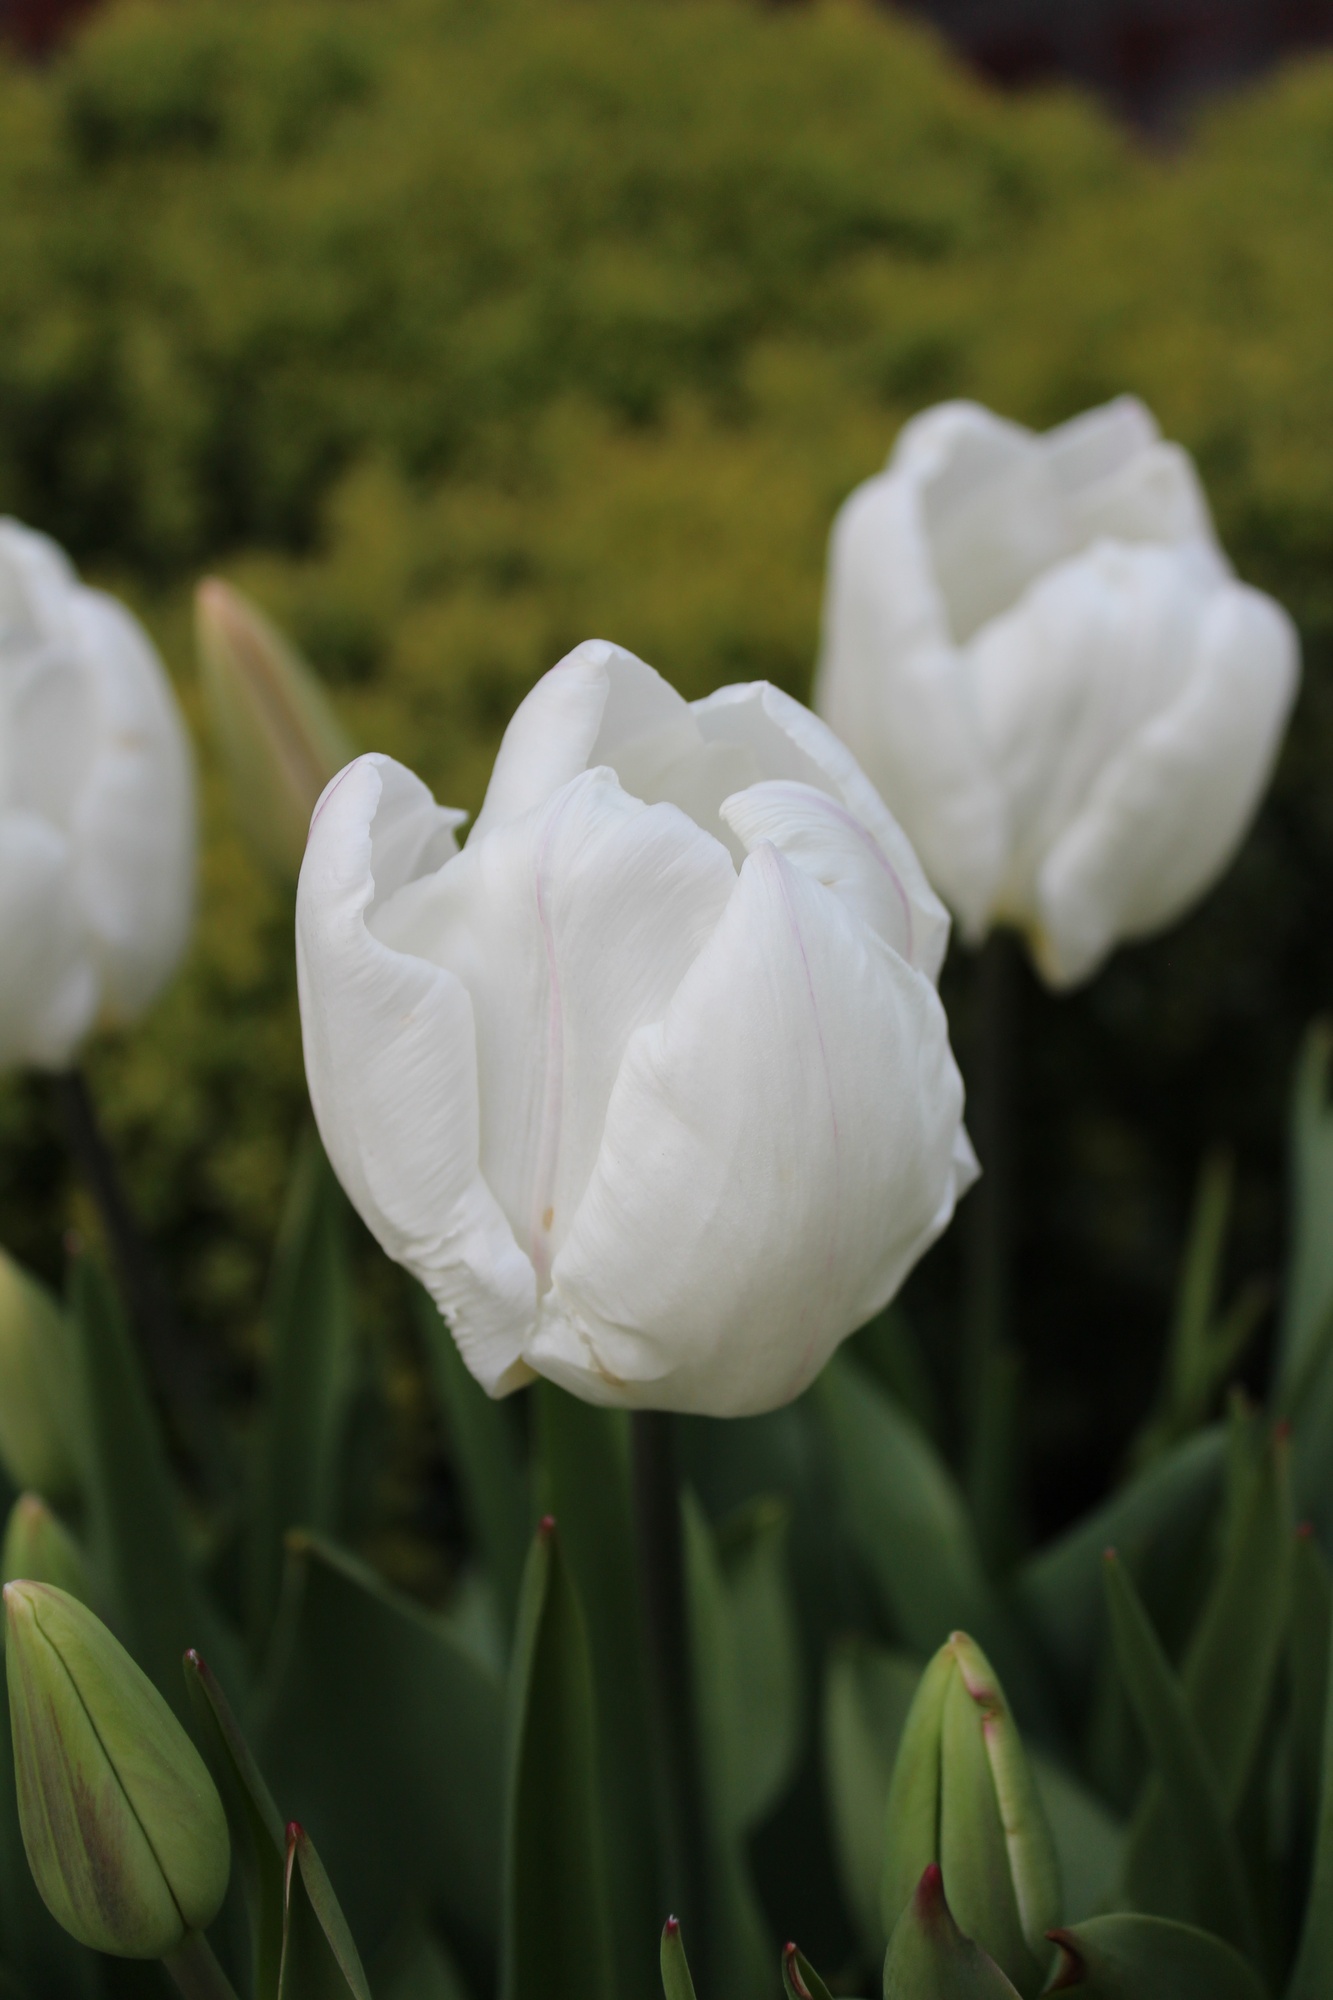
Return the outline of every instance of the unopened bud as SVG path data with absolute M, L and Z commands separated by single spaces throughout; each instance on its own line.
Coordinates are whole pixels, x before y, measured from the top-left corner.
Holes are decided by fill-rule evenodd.
M 952 1914 L 962 1932 L 985 1950 L 1026 2000 L 1042 1991 L 1052 1955 L 1046 1933 L 1060 1921 L 1060 1880 L 1054 1845 L 1016 1727 L 995 1674 L 979 1648 L 965 1634 L 955 1633 L 926 1669 L 904 1729 L 888 1801 L 882 1915 L 890 1933 L 918 1889 L 927 1867 L 938 1864 Z
M 16 1485 L 60 1499 L 78 1486 L 73 1444 L 75 1392 L 73 1358 L 68 1327 L 57 1299 L 0 1249 L 0 1459 Z
M 41 1897 L 56 1920 L 81 1943 L 112 1955 L 142 1959 L 166 1957 L 214 1919 L 225 1895 L 230 1865 L 229 1839 L 222 1804 L 202 1760 L 162 1696 L 95 1616 L 66 1592 L 34 1581 L 6 1584 L 6 1659 L 20 1824 L 28 1860 Z
M 195 608 L 198 651 L 209 707 L 231 787 L 241 832 L 263 865 L 286 882 L 294 883 L 301 867 L 312 812 L 328 780 L 356 754 L 313 671 L 284 636 L 245 595 L 218 579 L 207 579 L 199 586 Z
M 984 1949 L 960 1931 L 947 1903 L 940 1866 L 929 1863 L 892 1931 L 884 1965 L 883 2000 L 942 2000 L 942 1996 L 967 1996 L 967 2000 L 1018 2000 L 1013 1984 Z
M 84 1556 L 73 1536 L 40 1496 L 26 1492 L 13 1504 L 0 1553 L 0 1583 L 25 1580 L 52 1585 L 86 1605 L 90 1598 L 90 1584 Z

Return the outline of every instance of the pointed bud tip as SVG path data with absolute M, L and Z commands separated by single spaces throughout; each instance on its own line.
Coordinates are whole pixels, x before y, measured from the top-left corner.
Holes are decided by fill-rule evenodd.
M 286 1826 L 286 1839 L 289 1849 L 305 1838 L 305 1832 L 302 1823 L 292 1819 Z
M 1273 1429 L 1273 1438 L 1275 1445 L 1280 1447 L 1289 1444 L 1292 1434 L 1292 1424 L 1290 1419 L 1282 1418 L 1275 1423 Z
M 1297 1524 L 1295 1532 L 1298 1540 L 1307 1541 L 1313 1539 L 1314 1530 L 1312 1520 L 1304 1519 Z
M 797 1961 L 798 1957 L 798 1948 L 794 1942 L 788 1942 L 783 1949 L 784 1972 L 793 1992 L 798 1996 L 798 2000 L 813 2000 L 809 1990 L 801 1975 Z
M 1047 1940 L 1055 1945 L 1060 1954 L 1060 1964 L 1055 1978 L 1047 1990 L 1052 1993 L 1073 1988 L 1082 1983 L 1086 1977 L 1086 1963 L 1071 1933 L 1063 1929 L 1053 1929 L 1046 1933 Z
M 543 1543 L 549 1542 L 555 1534 L 557 1525 L 555 1516 L 548 1513 L 541 1518 L 538 1528 L 538 1536 Z
M 938 1863 L 932 1861 L 926 1865 L 920 1878 L 915 1894 L 917 1906 L 922 1913 L 935 1912 L 945 1902 L 942 1871 Z
M 664 1926 L 664 1933 L 668 1936 L 673 1938 L 680 1932 L 680 1921 L 675 1915 L 669 1915 Z
M 198 1672 L 204 1670 L 205 1664 L 197 1649 L 189 1648 L 184 1655 L 184 1664 L 193 1671 Z
M 1104 1563 L 1110 1563 L 1118 1561 L 1118 1550 L 1116 1546 L 1112 1544 L 1104 1547 L 1102 1559 Z

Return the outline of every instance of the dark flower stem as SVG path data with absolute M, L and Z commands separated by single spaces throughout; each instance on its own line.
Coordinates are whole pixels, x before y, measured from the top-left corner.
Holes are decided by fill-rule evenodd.
M 701 1763 L 691 1660 L 681 1516 L 681 1496 L 673 1414 L 640 1410 L 631 1415 L 633 1501 L 636 1550 L 646 1633 L 664 1850 L 666 1901 L 688 1931 L 698 1990 L 707 1991 L 710 1940 Z
M 179 1948 L 164 1959 L 163 1963 L 185 2000 L 237 2000 L 237 1995 L 203 1934 L 197 1931 L 190 1931 Z

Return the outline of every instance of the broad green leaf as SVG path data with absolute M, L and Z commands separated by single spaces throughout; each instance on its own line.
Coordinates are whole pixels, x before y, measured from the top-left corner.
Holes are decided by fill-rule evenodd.
M 795 1943 L 788 1943 L 784 1948 L 782 1956 L 782 1974 L 785 2000 L 832 2000 L 828 1987 Z
M 1292 1731 L 1296 1777 L 1301 1794 L 1300 1808 L 1308 1826 L 1313 1827 L 1317 1808 L 1333 1615 L 1333 1577 L 1308 1523 L 1297 1534 L 1293 1567 L 1289 1647 L 1292 1700 Z
M 659 1963 L 664 2000 L 697 2000 L 689 1968 L 679 1922 L 672 1916 L 664 1925 L 660 1940 Z
M 544 1381 L 535 1386 L 538 1473 L 543 1508 L 558 1520 L 561 1555 L 569 1566 L 585 1617 L 596 1689 L 597 1766 L 607 1840 L 607 1882 L 615 1941 L 616 1972 L 625 1994 L 650 1995 L 658 1981 L 654 1942 L 661 1910 L 654 1802 L 653 1734 L 635 1553 L 632 1537 L 628 1423 L 625 1413 L 591 1406 Z
M 941 1425 L 938 1401 L 919 1343 L 897 1300 L 853 1336 L 848 1352 L 901 1406 L 919 1429 L 936 1443 L 940 1441 Z
M 275 1255 L 265 1310 L 269 1342 L 267 1380 L 259 1428 L 249 1524 L 247 1619 L 252 1646 L 261 1650 L 276 1610 L 284 1563 L 284 1534 L 293 1527 L 332 1533 L 339 1527 L 339 1472 L 356 1369 L 352 1284 L 346 1242 L 347 1203 L 312 1128 L 303 1136 Z
M 1029 1702 L 1032 1670 L 983 1568 L 965 1503 L 942 1459 L 905 1413 L 847 1358 L 834 1357 L 811 1393 L 828 1435 L 845 1529 L 904 1645 L 929 1656 L 955 1628 L 971 1631 L 989 1654 L 1020 1708 Z
M 1176 1848 L 1196 1922 L 1250 1953 L 1255 1947 L 1255 1922 L 1239 1854 L 1228 1825 L 1221 1790 L 1180 1684 L 1164 1654 L 1149 1619 L 1120 1559 L 1109 1555 L 1104 1564 L 1112 1637 L 1120 1672 L 1160 1781 L 1175 1833 Z M 1155 1885 L 1147 1882 L 1139 1893 L 1151 1898 Z
M 535 1518 L 531 1493 L 521 1459 L 512 1414 L 506 1405 L 490 1398 L 467 1369 L 446 1323 L 428 1294 L 419 1287 L 412 1288 L 413 1306 L 430 1376 L 462 1488 L 468 1523 L 496 1590 L 508 1633 L 512 1631 L 521 1581 Z
M 293 1822 L 287 1829 L 285 1916 L 277 2000 L 371 2000 L 370 1991 L 354 1940 L 320 1859 L 301 1825 Z
M 1266 2000 L 1265 1987 L 1251 1966 L 1231 1947 L 1206 1931 L 1155 1916 L 1123 1914 L 1101 1917 L 1055 1934 L 1063 1962 L 1054 1988 L 1085 1996 L 1085 2000 Z
M 497 1930 L 503 1788 L 503 1691 L 498 1681 L 440 1625 L 346 1554 L 302 1532 L 288 1536 L 288 1572 L 265 1695 L 250 1732 L 257 1757 L 283 1807 L 317 1829 L 359 1941 L 372 1960 L 396 1917 L 407 1906 L 436 1914 L 451 1943 L 483 1968 Z
M 1326 2000 L 1333 1991 L 1333 1647 L 1330 1646 L 1321 1763 L 1320 1796 L 1313 1865 L 1304 1923 L 1295 1967 L 1285 2000 Z
M 198 1652 L 191 1649 L 184 1658 L 185 1681 L 199 1738 L 226 1808 L 235 1857 L 244 1892 L 252 1946 L 255 1993 L 262 1996 L 276 1991 L 281 1961 L 284 1920 L 284 1870 L 286 1843 L 283 1821 L 214 1673 Z
M 373 1983 L 376 2000 L 469 2000 L 468 1991 L 456 1966 L 439 1940 L 423 1922 L 408 1922 L 376 1965 Z
M 501 1985 L 503 2000 L 611 2000 L 613 1980 L 602 1827 L 597 1779 L 593 1681 L 584 1621 L 570 1568 L 562 1552 L 555 1523 L 548 1517 L 538 1530 L 523 1579 L 509 1695 L 509 1763 Z
M 1125 1825 L 1098 1796 L 1058 1764 L 1035 1751 L 1028 1754 L 1036 1786 L 1045 1810 L 1059 1861 L 1064 1894 L 1064 1910 L 1070 1921 L 1080 1921 L 1095 1915 L 1110 1904 L 1122 1873 Z
M 958 1929 L 947 1904 L 940 1869 L 933 1864 L 925 1870 L 916 1891 L 898 1919 L 888 1945 L 884 1965 L 883 2000 L 1019 2000 L 1014 1987 L 990 1957 Z
M 918 1663 L 857 1638 L 838 1643 L 830 1653 L 825 1679 L 823 1739 L 826 1785 L 841 1885 L 866 1951 L 878 1961 L 888 1941 L 880 1909 L 884 1851 L 886 1803 L 900 1739 L 922 1673 Z
M 764 2000 L 771 1988 L 771 1952 L 746 1853 L 744 1811 L 747 1792 L 743 1773 L 748 1735 L 738 1717 L 745 1694 L 740 1681 L 740 1653 L 727 1581 L 712 1531 L 692 1493 L 682 1503 L 688 1620 L 701 1757 L 707 1843 L 704 1861 L 708 1896 L 710 1988 L 732 2000 Z
M 1333 1047 L 1333 1030 L 1326 1021 L 1310 1028 L 1299 1058 L 1294 1083 L 1290 1117 L 1291 1210 L 1293 1243 L 1279 1341 L 1277 1385 L 1279 1405 L 1289 1410 L 1303 1380 L 1308 1381 L 1314 1359 L 1333 1316 L 1333 1235 L 1328 1222 L 1333 1212 L 1333 1112 L 1329 1104 L 1329 1065 Z
M 83 1380 L 88 1461 L 89 1526 L 94 1569 L 110 1588 L 116 1630 L 136 1660 L 184 1720 L 189 1713 L 179 1662 L 187 1648 L 196 1647 L 208 1658 L 228 1686 L 244 1691 L 246 1683 L 241 1646 L 208 1598 L 186 1552 L 177 1494 L 169 1470 L 161 1434 L 119 1304 L 97 1264 L 85 1255 L 74 1268 L 72 1317 Z
M 758 1825 L 790 1785 L 800 1757 L 803 1697 L 800 1643 L 787 1568 L 788 1509 L 780 1500 L 758 1498 L 719 1525 L 715 1538 L 725 1584 L 735 1644 L 737 1699 L 736 1715 L 735 1808 L 738 1823 L 748 1830 Z

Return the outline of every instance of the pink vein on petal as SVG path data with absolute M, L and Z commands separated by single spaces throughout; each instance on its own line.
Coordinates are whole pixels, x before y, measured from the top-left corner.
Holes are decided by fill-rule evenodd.
M 901 905 L 907 934 L 907 947 L 905 956 L 909 964 L 914 964 L 914 931 L 912 907 L 899 875 L 876 837 L 850 809 L 826 793 L 821 793 L 821 800 L 832 816 L 852 832 L 866 848 L 875 862 L 888 876 Z M 803 791 L 818 788 L 802 786 Z M 793 784 L 783 789 L 797 789 Z

